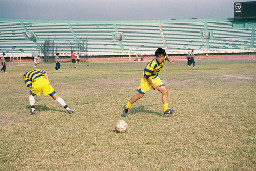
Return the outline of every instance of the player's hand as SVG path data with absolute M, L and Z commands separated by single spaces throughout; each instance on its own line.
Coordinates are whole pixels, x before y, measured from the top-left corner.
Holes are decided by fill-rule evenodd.
M 172 60 L 168 61 L 171 63 L 174 63 L 174 61 Z

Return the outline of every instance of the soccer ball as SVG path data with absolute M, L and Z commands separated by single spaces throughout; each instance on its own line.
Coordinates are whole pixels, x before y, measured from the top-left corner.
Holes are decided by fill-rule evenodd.
M 128 127 L 128 124 L 123 120 L 120 120 L 116 123 L 115 128 L 116 132 L 121 133 L 127 132 L 126 131 Z

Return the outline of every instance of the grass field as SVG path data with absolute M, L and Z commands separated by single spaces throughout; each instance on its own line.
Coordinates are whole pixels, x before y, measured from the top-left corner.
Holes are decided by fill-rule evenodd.
M 166 64 L 159 75 L 169 91 L 169 106 L 178 111 L 170 117 L 162 117 L 163 110 L 160 93 L 155 91 L 151 90 L 141 99 L 133 105 L 127 118 L 121 118 L 122 107 L 136 92 L 145 63 L 81 63 L 77 69 L 71 68 L 69 63 L 62 63 L 60 72 L 54 70 L 54 64 L 39 64 L 39 68 L 45 70 L 48 74 L 52 84 L 56 91 L 76 113 L 70 115 L 55 101 L 48 96 L 36 96 L 36 115 L 29 115 L 28 87 L 26 88 L 23 79 L 23 74 L 34 67 L 30 66 L 13 66 L 7 68 L 7 74 L 0 73 L 0 170 L 136 170 L 256 170 L 256 61 L 212 61 L 198 62 L 195 68 L 187 68 L 185 62 L 177 62 L 173 64 Z M 116 133 L 114 129 L 115 123 L 120 119 L 124 119 L 129 125 L 128 133 Z

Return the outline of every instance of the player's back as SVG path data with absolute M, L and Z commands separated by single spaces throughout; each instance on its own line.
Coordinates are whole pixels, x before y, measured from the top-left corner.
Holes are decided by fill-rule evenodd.
M 29 80 L 33 82 L 38 78 L 40 77 L 44 77 L 46 72 L 42 70 L 38 69 L 34 69 L 36 70 L 28 71 L 28 72 L 24 74 L 24 78 L 25 82 L 27 80 Z

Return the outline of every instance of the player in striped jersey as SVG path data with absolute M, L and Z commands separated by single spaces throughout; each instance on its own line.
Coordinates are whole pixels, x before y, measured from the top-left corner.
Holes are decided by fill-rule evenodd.
M 137 94 L 132 97 L 124 107 L 122 116 L 126 118 L 129 109 L 134 102 L 143 97 L 146 92 L 152 88 L 161 92 L 162 94 L 162 99 L 164 111 L 164 114 L 170 114 L 174 112 L 176 110 L 172 110 L 168 108 L 168 91 L 165 86 L 161 80 L 158 76 L 158 74 L 163 67 L 167 60 L 171 63 L 175 62 L 173 61 L 172 61 L 167 57 L 164 49 L 160 48 L 158 48 L 155 53 L 156 58 L 152 60 L 152 61 L 148 63 L 144 70 L 143 75 L 141 78 L 140 84 L 137 90 L 138 92 Z
M 34 108 L 35 100 L 35 95 L 41 96 L 40 95 L 42 91 L 44 95 L 44 96 L 49 95 L 55 100 L 59 103 L 66 109 L 68 113 L 72 113 L 75 111 L 70 109 L 62 98 L 57 95 L 57 94 L 51 85 L 50 86 L 49 78 L 46 72 L 42 70 L 38 69 L 34 69 L 36 70 L 29 71 L 24 74 L 24 79 L 26 86 L 30 88 L 30 94 L 29 99 L 31 107 L 30 112 L 30 114 L 35 114 L 35 106 Z

